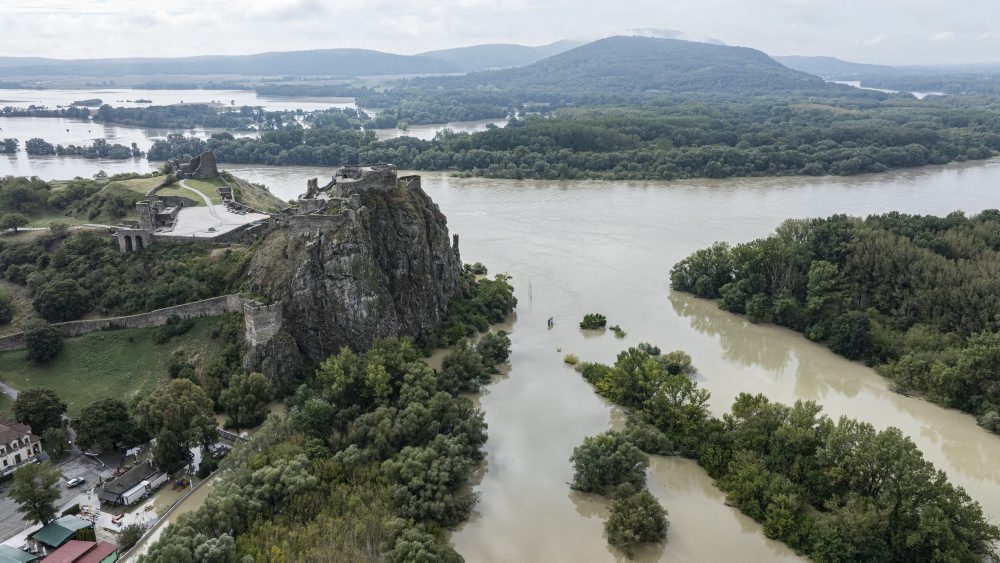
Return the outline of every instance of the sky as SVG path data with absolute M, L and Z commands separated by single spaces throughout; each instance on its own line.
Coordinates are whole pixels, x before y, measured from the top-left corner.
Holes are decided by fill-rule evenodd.
M 826 55 L 859 62 L 893 64 L 1000 63 L 1000 0 L 333 0 L 2 0 L 0 7 L 0 56 L 35 56 L 61 58 L 162 57 L 207 54 L 239 54 L 306 49 L 353 47 L 408 54 L 437 49 L 485 43 L 543 44 L 562 39 L 588 40 L 648 28 L 679 30 L 690 39 L 716 39 L 729 44 L 756 48 L 772 55 Z

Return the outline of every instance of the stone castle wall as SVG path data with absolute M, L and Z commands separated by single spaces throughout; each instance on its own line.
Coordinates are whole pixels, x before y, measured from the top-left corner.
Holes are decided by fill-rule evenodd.
M 337 228 L 347 222 L 354 212 L 350 210 L 345 210 L 337 215 L 293 215 L 288 218 L 288 225 L 290 232 L 294 235 L 306 235 L 315 234 L 320 232 Z
M 245 338 L 248 345 L 252 347 L 263 345 L 269 342 L 281 328 L 283 319 L 282 303 L 278 302 L 270 305 L 264 305 L 255 301 L 246 301 L 243 305 L 243 310 L 245 322 Z
M 171 317 L 178 317 L 184 319 L 221 315 L 230 312 L 243 312 L 242 298 L 236 293 L 195 302 L 174 306 L 134 315 L 102 319 L 72 321 L 52 324 L 53 327 L 57 328 L 67 337 L 77 336 L 110 328 L 147 328 L 164 326 Z M 23 333 L 17 333 L 0 338 L 0 351 L 10 351 L 25 348 Z

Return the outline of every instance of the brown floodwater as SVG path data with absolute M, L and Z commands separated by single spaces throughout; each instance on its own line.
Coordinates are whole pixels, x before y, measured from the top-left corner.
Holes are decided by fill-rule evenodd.
M 606 561 L 622 558 L 601 535 L 609 504 L 604 498 L 572 492 L 569 456 L 582 439 L 621 423 L 620 413 L 601 399 L 561 358 L 571 352 L 585 361 L 612 362 L 621 349 L 647 340 L 667 350 L 683 349 L 693 356 L 699 384 L 712 393 L 711 411 L 721 415 L 740 392 L 763 393 L 775 401 L 816 400 L 833 417 L 848 415 L 882 428 L 895 425 L 914 440 L 926 457 L 978 500 L 994 523 L 1000 521 L 1000 438 L 979 428 L 971 416 L 891 392 L 875 371 L 841 358 L 785 328 L 753 324 L 718 309 L 714 303 L 669 290 L 668 273 L 672 265 L 693 251 L 720 240 L 742 242 L 765 236 L 784 220 L 842 213 L 861 215 L 891 211 L 937 214 L 1000 207 L 1000 159 L 988 161 L 849 178 L 763 178 L 667 182 L 521 181 L 452 178 L 445 174 L 423 173 L 423 186 L 448 217 L 450 231 L 460 234 L 463 258 L 512 275 L 519 302 L 510 330 L 513 343 L 510 369 L 479 397 L 489 428 L 486 462 L 474 486 L 481 499 L 474 516 L 451 536 L 454 546 L 468 561 Z M 724 496 L 697 464 L 684 459 L 653 457 L 646 483 L 668 511 L 671 523 L 666 544 L 641 551 L 640 560 L 767 561 L 797 557 L 782 544 L 765 539 L 759 524 L 723 504 Z M 305 178 L 332 174 L 332 169 L 246 167 L 231 167 L 236 174 L 267 185 L 284 200 L 304 191 Z M 581 332 L 576 325 L 586 312 L 601 312 L 628 333 L 624 340 L 607 333 Z M 547 318 L 554 317 L 555 327 L 547 329 Z

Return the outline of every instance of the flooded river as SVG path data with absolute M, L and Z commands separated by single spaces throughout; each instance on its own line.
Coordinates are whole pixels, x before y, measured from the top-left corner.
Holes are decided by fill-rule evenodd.
M 977 499 L 995 523 L 1000 521 L 1000 437 L 982 431 L 970 416 L 893 393 L 872 370 L 838 357 L 793 332 L 773 326 L 755 325 L 717 309 L 716 304 L 669 291 L 669 267 L 691 252 L 719 240 L 739 242 L 767 235 L 783 220 L 845 213 L 860 215 L 890 211 L 943 214 L 960 208 L 970 213 L 1000 206 L 1000 159 L 983 163 L 954 165 L 851 178 L 772 178 L 662 182 L 549 182 L 451 178 L 444 174 L 424 173 L 424 187 L 448 217 L 450 230 L 461 235 L 462 258 L 512 275 L 519 303 L 512 325 L 513 352 L 509 371 L 486 390 L 480 400 L 489 428 L 486 463 L 475 486 L 482 499 L 473 518 L 451 536 L 455 547 L 470 561 L 608 561 L 621 555 L 609 549 L 601 531 L 608 504 L 599 497 L 570 492 L 570 453 L 584 438 L 621 423 L 620 413 L 596 396 L 578 374 L 562 363 L 563 354 L 573 353 L 588 361 L 612 362 L 622 348 L 647 340 L 666 350 L 683 349 L 693 356 L 700 385 L 712 392 L 712 412 L 722 414 L 740 392 L 763 393 L 776 401 L 817 400 L 831 416 L 849 415 L 881 427 L 896 426 L 913 439 L 928 459 Z M 723 504 L 723 496 L 696 464 L 680 458 L 653 458 L 648 477 L 649 488 L 669 511 L 671 524 L 666 545 L 640 554 L 647 560 L 778 560 L 796 557 L 785 546 L 764 538 L 759 525 Z M 267 185 L 284 200 L 303 192 L 307 178 L 330 176 L 332 169 L 231 166 L 235 174 Z M 586 312 L 601 312 L 627 332 L 627 337 L 583 334 L 576 325 Z M 556 318 L 553 330 L 546 327 L 548 317 Z
M 647 340 L 666 350 L 683 349 L 692 355 L 701 385 L 712 393 L 711 408 L 716 415 L 726 411 L 739 392 L 764 393 L 775 401 L 816 400 L 832 416 L 849 415 L 881 427 L 896 426 L 913 439 L 928 458 L 979 501 L 994 522 L 1000 522 L 1000 437 L 984 432 L 970 416 L 888 391 L 885 381 L 867 367 L 846 360 L 788 330 L 773 326 L 755 325 L 717 309 L 716 304 L 669 291 L 668 270 L 678 259 L 717 240 L 746 241 L 769 234 L 784 218 L 824 216 L 835 213 L 861 215 L 891 211 L 944 214 L 960 208 L 970 213 L 1000 205 L 1000 159 L 982 163 L 935 167 L 852 178 L 785 178 L 640 182 L 549 182 L 451 178 L 444 174 L 423 173 L 425 189 L 447 214 L 451 231 L 460 234 L 463 260 L 481 262 L 512 275 L 519 301 L 512 327 L 513 352 L 510 371 L 486 390 L 480 401 L 489 425 L 486 466 L 476 487 L 482 498 L 475 516 L 451 537 L 455 547 L 470 561 L 576 560 L 603 561 L 621 556 L 608 548 L 601 531 L 608 504 L 599 497 L 570 492 L 570 453 L 585 437 L 611 428 L 617 416 L 561 358 L 571 352 L 588 361 L 612 362 L 622 348 Z M 723 504 L 723 496 L 695 463 L 675 458 L 654 458 L 648 476 L 649 487 L 671 514 L 667 545 L 642 554 L 646 560 L 771 560 L 796 557 L 781 544 L 765 539 L 758 524 Z M 235 174 L 266 184 L 283 200 L 302 192 L 307 177 L 330 175 L 331 169 L 234 167 Z M 601 312 L 627 332 L 627 338 L 584 334 L 575 326 L 586 312 Z M 555 316 L 555 328 L 547 330 L 547 318 Z

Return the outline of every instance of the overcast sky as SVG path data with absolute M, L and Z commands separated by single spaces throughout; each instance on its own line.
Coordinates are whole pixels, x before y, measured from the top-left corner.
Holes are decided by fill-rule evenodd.
M 1000 0 L 332 0 L 2 0 L 0 7 L 0 55 L 72 58 L 256 53 L 265 51 L 351 47 L 406 53 L 482 43 L 505 42 L 538 45 L 561 39 L 594 39 L 639 28 L 679 29 L 692 39 L 715 38 L 728 44 L 753 47 L 774 55 L 829 55 L 855 61 L 890 64 L 1000 63 Z

